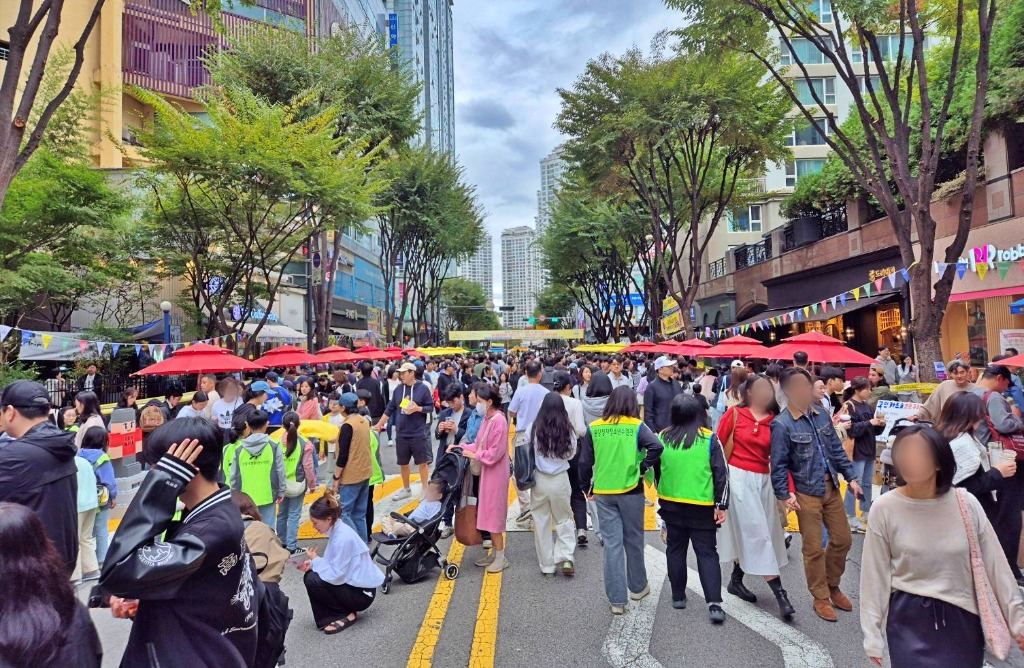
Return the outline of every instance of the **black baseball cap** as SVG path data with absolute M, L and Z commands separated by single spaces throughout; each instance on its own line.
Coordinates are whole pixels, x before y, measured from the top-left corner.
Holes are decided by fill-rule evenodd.
M 265 375 L 265 380 L 272 382 L 278 382 L 280 376 L 274 371 L 268 371 Z
M 1000 364 L 990 364 L 985 369 L 983 375 L 987 377 L 1001 377 L 1008 381 L 1012 380 L 1012 374 L 1007 366 Z
M 43 385 L 33 381 L 25 380 L 18 380 L 7 386 L 0 397 L 0 406 L 13 406 L 19 408 L 31 408 L 36 407 L 49 408 L 51 404 L 49 394 Z

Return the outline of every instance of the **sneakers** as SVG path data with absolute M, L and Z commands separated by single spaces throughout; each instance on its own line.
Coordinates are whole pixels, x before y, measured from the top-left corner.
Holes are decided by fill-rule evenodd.
M 617 605 L 611 604 L 611 611 L 613 615 L 623 615 L 625 612 L 625 605 Z
M 485 550 L 490 550 L 492 547 L 492 543 L 491 539 L 484 539 L 482 542 L 481 547 Z
M 405 488 L 395 493 L 393 498 L 397 500 L 406 499 L 411 497 L 412 493 L 410 488 Z
M 672 605 L 673 609 L 685 609 L 687 606 L 687 600 L 685 596 L 681 599 L 677 600 L 673 600 Z
M 305 548 L 297 547 L 291 550 L 290 549 L 290 554 L 294 556 L 305 556 L 306 552 Z M 393 537 L 390 533 L 388 537 Z
M 100 577 L 100 570 L 96 570 L 90 572 L 84 573 L 82 577 L 82 582 L 97 581 Z
M 577 545 L 582 546 L 586 546 L 588 543 L 588 538 L 587 533 L 585 529 L 578 529 L 576 532 L 576 537 Z
M 639 601 L 646 597 L 650 592 L 650 588 L 648 583 L 640 592 L 629 592 L 629 598 L 635 601 Z
M 452 536 L 453 532 L 453 527 L 445 526 L 442 530 L 440 534 L 440 539 L 446 539 Z
M 721 624 L 725 622 L 726 616 L 724 611 L 719 604 L 709 604 L 709 618 L 712 624 Z
M 499 573 L 509 567 L 509 562 L 505 557 L 504 552 L 499 552 L 496 556 L 492 556 L 492 562 L 485 569 L 487 573 Z
M 522 522 L 526 520 L 532 516 L 531 509 L 527 508 L 521 512 L 516 519 L 516 522 Z
M 668 533 L 667 528 L 663 526 L 660 530 L 660 538 L 663 544 L 667 545 L 668 541 Z
M 476 566 L 482 567 L 491 565 L 495 560 L 495 556 L 494 551 L 489 551 L 485 556 L 478 560 L 474 562 Z
M 853 517 L 848 518 L 851 533 L 861 534 L 865 534 L 865 528 L 861 520 L 861 519 Z
M 561 568 L 563 575 L 570 576 L 574 575 L 575 573 L 574 563 L 570 560 L 566 560 L 561 564 Z

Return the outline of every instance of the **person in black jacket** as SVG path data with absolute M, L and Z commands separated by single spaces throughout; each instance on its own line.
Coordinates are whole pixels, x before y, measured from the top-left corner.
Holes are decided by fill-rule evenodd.
M 433 458 L 426 426 L 434 407 L 432 392 L 427 385 L 417 379 L 417 368 L 413 363 L 405 362 L 398 370 L 401 383 L 395 390 L 383 414 L 374 427 L 378 432 L 384 429 L 388 421 L 400 414 L 401 418 L 396 428 L 394 441 L 397 459 L 403 482 L 403 489 L 395 494 L 396 499 L 409 498 L 411 494 L 410 460 L 414 460 L 419 469 L 421 481 L 428 481 L 428 468 Z
M 383 414 L 386 403 L 382 390 L 380 381 L 373 377 L 373 364 L 365 360 L 360 366 L 360 377 L 356 384 L 355 391 L 366 390 L 369 394 L 366 407 L 372 422 L 378 421 Z
M 0 397 L 0 425 L 9 440 L 0 442 L 0 500 L 27 506 L 38 515 L 67 568 L 67 577 L 74 571 L 78 557 L 77 470 L 75 462 L 75 434 L 61 430 L 49 420 L 50 406 L 49 394 L 43 385 L 27 380 L 18 380 L 6 387 Z
M 644 420 L 653 433 L 658 433 L 671 424 L 671 407 L 674 397 L 684 392 L 682 388 L 673 377 L 677 369 L 676 362 L 665 355 L 656 359 L 654 363 L 654 368 L 657 375 L 649 384 L 644 394 Z
M 184 418 L 165 423 L 151 433 L 144 446 L 144 458 L 153 466 L 127 510 L 111 542 L 98 587 L 110 595 L 112 613 L 119 618 L 135 618 L 121 666 L 219 666 L 245 668 L 254 664 L 257 646 L 258 601 L 255 566 L 243 537 L 244 525 L 227 488 L 216 482 L 220 465 L 222 437 L 219 428 L 203 418 Z M 173 519 L 179 497 L 186 508 L 181 521 Z
M 861 518 L 857 518 L 855 512 L 855 496 L 848 491 L 843 501 L 852 532 L 861 533 L 866 532 L 866 520 L 871 504 L 871 490 L 873 485 L 874 465 L 876 454 L 876 435 L 880 433 L 885 425 L 885 419 L 874 415 L 875 411 L 868 403 L 872 393 L 871 383 L 864 377 L 857 377 L 852 380 L 843 408 L 852 420 L 847 434 L 854 439 L 852 458 L 854 474 L 860 482 L 863 492 L 860 502 Z

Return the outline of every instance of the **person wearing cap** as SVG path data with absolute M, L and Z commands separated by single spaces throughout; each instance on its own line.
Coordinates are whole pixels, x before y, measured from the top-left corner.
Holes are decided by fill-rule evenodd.
M 269 395 L 270 389 L 269 385 L 264 381 L 254 381 L 243 391 L 243 403 L 234 409 L 232 416 L 233 423 L 237 421 L 244 426 L 247 418 L 251 413 L 261 410 Z
M 289 391 L 279 384 L 280 379 L 278 374 L 274 371 L 270 371 L 265 374 L 265 380 L 268 387 L 268 396 L 261 409 L 268 414 L 270 421 L 270 427 L 275 428 L 280 426 L 285 412 L 291 410 L 292 402 L 292 397 Z
M 373 458 L 371 444 L 369 423 L 361 414 L 358 407 L 359 397 L 355 392 L 347 392 L 340 395 L 338 402 L 345 417 L 340 428 L 332 486 L 337 493 L 341 508 L 341 520 L 355 530 L 364 543 L 368 540 L 366 517 L 368 500 L 369 480 L 373 472 L 372 464 Z
M 1010 401 L 1012 406 L 1016 407 L 1021 410 L 1024 410 L 1024 388 L 1019 377 L 1020 367 L 1005 365 L 1003 361 L 1008 359 L 1012 356 L 1006 353 L 992 357 L 992 364 L 998 363 L 1008 367 L 1011 374 L 1011 380 L 1010 385 L 1004 395 Z
M 974 390 L 975 386 L 969 379 L 970 367 L 966 361 L 959 359 L 955 359 L 946 364 L 946 372 L 949 378 L 939 383 L 938 387 L 934 390 L 912 419 L 933 422 L 937 420 L 946 401 L 954 394 L 958 392 Z
M 43 385 L 27 380 L 19 380 L 7 386 L 0 397 L 0 427 L 9 439 L 0 444 L 0 502 L 16 503 L 32 509 L 42 521 L 47 533 L 64 562 L 67 577 L 75 570 L 78 555 L 77 468 L 75 461 L 75 434 L 61 430 L 49 420 L 51 405 L 49 394 Z
M 414 461 L 419 469 L 421 485 L 428 481 L 429 467 L 433 457 L 426 427 L 427 421 L 434 408 L 432 392 L 425 383 L 417 380 L 417 368 L 413 363 L 405 362 L 398 369 L 400 382 L 393 393 L 383 415 L 373 428 L 381 432 L 395 413 L 401 410 L 401 418 L 398 422 L 395 433 L 395 445 L 397 461 L 400 469 L 404 488 L 395 494 L 394 498 L 399 499 L 411 497 L 411 484 L 410 461 Z
M 1011 383 L 1012 374 L 1006 365 L 993 364 L 986 367 L 972 392 L 984 400 L 987 418 L 979 424 L 975 433 L 978 442 L 987 446 L 990 442 L 997 442 L 1006 450 L 1015 450 L 1009 436 L 1024 433 L 1024 423 L 1019 414 L 1014 412 L 1004 395 Z M 1024 475 L 1019 470 L 1013 477 L 1005 479 L 999 493 L 999 512 L 995 522 L 1000 535 L 1004 535 L 1008 563 L 1019 585 L 1024 586 L 1024 578 L 1017 564 L 1018 549 L 1022 528 L 1021 506 L 1024 499 Z M 1022 453 L 1018 451 L 1017 458 L 1021 459 Z
M 671 407 L 673 399 L 684 391 L 679 383 L 675 380 L 674 375 L 677 369 L 675 360 L 667 356 L 662 356 L 655 359 L 654 366 L 656 377 L 648 383 L 644 396 L 644 421 L 653 433 L 658 433 L 670 424 Z

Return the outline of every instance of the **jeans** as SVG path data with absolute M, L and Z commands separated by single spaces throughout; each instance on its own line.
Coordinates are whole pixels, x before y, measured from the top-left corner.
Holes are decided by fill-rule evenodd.
M 860 503 L 860 508 L 863 515 L 867 515 L 870 509 L 872 497 L 872 490 L 874 474 L 874 460 L 855 460 L 851 462 L 854 473 L 855 480 L 859 482 L 863 492 L 863 499 Z M 852 518 L 856 517 L 854 503 L 855 497 L 848 487 L 844 499 L 844 505 L 848 518 Z
M 339 498 L 342 513 L 341 520 L 347 524 L 366 542 L 368 538 L 366 530 L 366 516 L 369 490 L 368 481 L 358 483 L 339 486 Z
M 96 543 L 96 551 L 98 564 L 103 565 L 109 546 L 109 531 L 108 524 L 110 509 L 109 504 L 101 507 L 96 518 L 93 533 Z
M 303 503 L 304 495 L 291 498 L 285 497 L 278 506 L 277 511 L 276 531 L 278 536 L 284 543 L 287 550 L 295 550 L 297 546 L 297 536 Z
M 269 504 L 257 507 L 263 522 L 272 528 L 276 527 L 276 503 L 271 503 Z
M 644 495 L 639 493 L 629 494 L 597 495 L 596 500 L 601 535 L 604 541 L 604 566 L 603 571 L 606 594 L 610 603 L 617 606 L 625 606 L 628 598 L 627 590 L 637 593 L 647 587 L 648 582 L 644 560 Z

